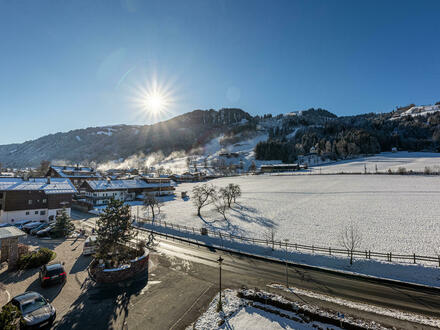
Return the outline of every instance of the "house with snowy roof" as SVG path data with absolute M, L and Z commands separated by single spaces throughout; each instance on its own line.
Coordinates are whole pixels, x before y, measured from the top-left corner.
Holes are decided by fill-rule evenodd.
M 93 168 L 89 167 L 83 167 L 78 164 L 75 166 L 50 166 L 50 167 L 45 177 L 62 178 L 67 178 L 72 182 L 75 187 L 80 187 L 83 182 L 87 180 L 101 180 L 102 176 Z
M 72 197 L 77 191 L 70 180 L 66 178 L 34 178 L 30 179 L 16 178 L 0 178 L 0 223 L 8 223 L 12 224 L 26 220 L 51 222 L 55 220 L 57 214 L 61 212 L 64 207 L 65 211 L 70 216 Z
M 105 205 L 109 203 L 110 199 L 114 198 L 126 202 L 138 200 L 142 200 L 146 194 L 150 194 L 157 196 L 164 196 L 173 195 L 175 189 L 170 180 L 151 180 L 147 178 L 141 179 L 115 180 L 104 180 L 84 181 L 80 188 L 80 191 L 84 200 L 90 207 Z

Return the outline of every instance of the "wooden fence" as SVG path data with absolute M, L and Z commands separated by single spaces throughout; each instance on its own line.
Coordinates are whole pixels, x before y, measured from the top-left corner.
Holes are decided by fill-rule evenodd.
M 311 252 L 312 254 L 331 255 L 340 255 L 350 257 L 350 253 L 355 258 L 380 260 L 390 262 L 400 262 L 418 264 L 416 263 L 423 262 L 436 263 L 440 268 L 440 256 L 426 256 L 414 254 L 403 254 L 375 252 L 370 250 L 363 250 L 365 251 L 355 250 L 351 251 L 346 249 L 308 245 L 264 239 L 241 236 L 208 230 L 207 228 L 199 228 L 189 227 L 182 225 L 174 224 L 169 222 L 157 220 L 153 221 L 149 219 L 141 218 L 135 219 L 140 223 L 146 223 L 151 225 L 174 230 L 191 234 L 206 235 L 219 238 L 222 240 L 239 241 L 253 244 L 254 245 L 261 245 L 279 249 L 288 249 L 298 251 L 302 251 Z

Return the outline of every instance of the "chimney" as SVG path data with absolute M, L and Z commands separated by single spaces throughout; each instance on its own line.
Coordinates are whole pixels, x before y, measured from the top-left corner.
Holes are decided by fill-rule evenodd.
M 47 184 L 50 184 L 51 182 L 51 176 L 48 176 L 47 179 Z

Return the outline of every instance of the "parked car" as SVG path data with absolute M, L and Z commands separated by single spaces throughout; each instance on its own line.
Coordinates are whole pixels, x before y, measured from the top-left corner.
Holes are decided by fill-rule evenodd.
M 22 230 L 24 225 L 25 225 L 29 223 L 33 221 L 30 220 L 23 220 L 16 222 L 12 225 Z
M 90 236 L 85 240 L 83 248 L 83 255 L 90 255 L 95 253 L 97 244 L 97 236 Z
M 64 283 L 66 280 L 66 273 L 61 263 L 54 263 L 56 264 L 44 265 L 42 266 L 39 273 L 40 283 L 42 287 L 45 287 L 51 284 L 58 283 Z
M 33 221 L 31 222 L 30 222 L 22 226 L 24 227 L 21 229 L 28 233 L 33 229 L 37 227 L 42 224 L 42 221 Z
M 36 227 L 31 229 L 29 232 L 32 236 L 33 235 L 37 234 L 37 232 L 49 226 L 51 224 L 45 223 L 41 223 L 40 225 Z
M 18 307 L 22 314 L 24 322 L 26 328 L 38 328 L 46 326 L 50 327 L 55 319 L 56 317 L 56 311 L 54 307 L 43 296 L 36 292 L 26 292 L 13 298 L 11 301 L 12 304 Z
M 37 236 L 42 237 L 48 236 L 55 226 L 55 224 L 51 224 L 49 225 L 44 228 L 40 230 L 36 233 Z

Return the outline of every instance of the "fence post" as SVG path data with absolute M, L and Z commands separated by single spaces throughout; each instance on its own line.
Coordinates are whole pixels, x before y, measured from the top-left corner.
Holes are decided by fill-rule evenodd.
M 365 250 L 366 258 L 367 260 L 368 258 L 368 254 L 367 250 Z
M 439 266 L 440 268 L 440 254 L 438 257 Z
M 297 243 L 295 243 L 295 249 L 298 250 L 297 245 Z
M 392 252 L 390 252 L 389 257 L 390 255 L 390 260 L 388 261 L 392 262 Z
M 314 245 L 312 245 L 312 253 L 314 253 Z
M 331 247 L 329 247 L 329 255 L 331 255 Z
M 416 255 L 414 252 L 413 257 L 413 261 L 415 265 L 416 263 Z
M 368 254 L 368 259 L 371 259 L 371 252 L 369 249 Z
M 279 241 L 279 247 L 282 248 L 281 243 L 281 241 Z

